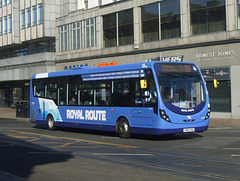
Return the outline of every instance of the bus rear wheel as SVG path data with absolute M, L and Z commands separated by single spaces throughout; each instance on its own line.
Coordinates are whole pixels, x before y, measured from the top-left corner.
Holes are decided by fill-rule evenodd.
M 56 130 L 55 125 L 54 119 L 51 115 L 47 117 L 47 122 L 46 120 L 47 126 L 47 128 L 50 130 L 55 130 L 55 128 Z
M 124 118 L 122 118 L 118 121 L 117 126 L 117 131 L 118 135 L 122 138 L 129 138 L 130 136 L 130 127 L 128 121 Z

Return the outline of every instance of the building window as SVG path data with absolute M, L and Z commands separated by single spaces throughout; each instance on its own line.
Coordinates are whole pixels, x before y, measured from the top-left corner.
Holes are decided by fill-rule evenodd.
M 119 37 L 118 45 L 120 46 L 124 45 L 133 44 L 134 39 L 133 34 L 134 34 L 133 27 L 133 10 L 132 9 L 128 10 L 122 11 L 118 13 L 118 39 Z
M 2 7 L 2 0 L 0 0 L 0 7 Z
M 79 22 L 77 22 L 77 29 L 76 27 L 77 31 L 76 29 L 77 33 L 76 37 L 77 43 L 76 41 L 77 45 L 77 49 L 79 49 L 83 47 L 82 44 L 82 27 L 81 23 L 82 25 L 81 21 Z
M 85 33 L 86 36 L 85 37 L 85 43 L 86 47 L 90 47 L 90 27 L 89 18 L 87 21 L 86 19 L 84 23 L 85 25 L 85 29 L 84 27 Z
M 32 7 L 32 26 L 36 26 L 37 24 L 37 9 L 36 5 Z
M 90 21 L 90 32 L 91 32 L 90 36 L 91 40 L 90 39 L 91 43 L 91 47 L 93 47 L 97 45 L 96 40 L 96 18 L 92 18 Z
M 237 9 L 238 13 L 237 18 L 237 24 L 239 30 L 240 27 L 240 0 L 237 0 Z
M 59 28 L 60 32 L 60 51 L 67 51 L 68 49 L 68 25 L 64 25 Z
M 55 52 L 55 40 L 56 39 L 53 38 L 43 41 L 28 43 L 21 44 L 20 46 L 12 48 L 11 47 L 6 50 L 0 50 L 0 59 L 3 59 L 12 57 L 16 57 L 28 55 L 37 53 L 46 52 Z M 32 48 L 33 46 L 34 48 L 34 49 Z
M 8 29 L 7 23 L 8 25 L 7 20 L 7 16 L 5 16 L 4 19 L 4 34 L 7 34 L 7 27 Z
M 124 45 L 133 44 L 134 39 L 133 36 L 133 10 L 131 9 L 123 11 L 116 13 L 110 14 L 103 16 L 103 29 L 104 47 L 109 47 L 120 46 Z
M 153 3 L 155 4 L 150 4 L 142 7 L 141 9 L 142 23 L 142 41 L 145 42 L 159 40 L 159 4 L 157 3 Z
M 103 16 L 103 39 L 104 43 L 103 47 L 112 47 L 117 46 L 117 30 L 116 13 L 112 14 L 110 14 Z
M 72 39 L 71 37 L 72 43 L 72 49 L 75 50 L 76 48 L 76 41 L 77 43 L 76 34 L 76 23 L 72 23 L 71 26 L 71 33 L 72 31 L 71 35 Z
M 10 34 L 12 31 L 12 15 L 11 13 L 8 17 L 8 22 L 9 20 L 8 26 L 9 24 L 8 31 Z
M 81 21 L 72 23 L 73 24 L 64 25 L 59 27 L 59 51 L 66 51 L 71 49 L 75 50 L 76 49 L 84 48 L 93 47 L 97 45 L 96 40 L 96 18 L 92 18 L 90 19 Z
M 226 29 L 226 17 L 225 4 L 225 0 L 190 0 L 190 4 L 191 28 L 191 35 L 201 34 L 215 32 L 221 31 L 225 31 Z
M 29 8 L 27 8 L 27 28 L 31 26 L 31 9 Z
M 168 0 L 160 3 L 161 25 L 161 39 L 168 39 L 173 38 L 180 37 L 181 32 L 180 27 L 180 1 L 178 0 Z
M 88 47 L 94 47 L 96 45 L 95 41 L 96 43 L 95 39 L 96 35 L 96 29 L 95 18 L 90 19 L 84 21 L 85 25 L 84 31 L 85 29 L 84 33 L 85 31 L 84 35 L 85 33 L 85 45 L 86 49 Z
M 2 18 L 0 18 L 0 37 L 3 33 L 3 25 Z
M 24 29 L 25 27 L 25 9 L 21 10 L 21 29 Z
M 63 51 L 63 26 L 60 26 L 59 29 L 59 50 L 60 52 Z
M 3 6 L 6 6 L 7 4 L 7 0 L 3 0 Z
M 88 0 L 84 0 L 84 3 L 85 9 L 88 9 Z
M 42 24 L 43 22 L 43 8 L 42 3 L 38 5 L 38 24 Z
M 64 32 L 64 49 L 65 51 L 68 50 L 68 25 L 64 25 L 63 34 Z
M 12 3 L 12 0 L 8 0 L 8 4 Z
M 155 3 L 144 6 L 143 5 L 141 9 L 142 23 L 142 40 L 143 42 L 154 41 L 164 39 L 168 39 L 173 38 L 180 37 L 180 31 L 181 33 L 180 26 L 180 1 L 178 0 L 167 0 L 159 3 Z

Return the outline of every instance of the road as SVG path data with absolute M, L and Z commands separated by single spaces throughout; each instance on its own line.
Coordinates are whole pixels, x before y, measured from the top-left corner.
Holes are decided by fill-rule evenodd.
M 208 131 L 201 133 L 181 134 L 158 136 L 133 135 L 131 139 L 121 139 L 114 133 L 74 129 L 61 128 L 56 131 L 50 131 L 42 127 L 26 122 L 0 119 L 0 181 L 17 181 L 28 180 L 32 181 L 63 180 L 131 180 L 182 180 L 186 181 L 191 180 L 240 180 L 240 127 L 210 127 Z

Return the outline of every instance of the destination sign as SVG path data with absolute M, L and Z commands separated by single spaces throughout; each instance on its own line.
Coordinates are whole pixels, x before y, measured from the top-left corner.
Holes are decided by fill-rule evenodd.
M 164 72 L 180 72 L 185 73 L 198 72 L 198 70 L 194 65 L 186 64 L 160 64 L 160 68 L 159 65 L 157 67 L 156 65 L 157 71 Z
M 82 75 L 82 76 L 83 81 L 88 81 L 105 80 L 119 79 L 134 78 L 140 78 L 145 76 L 145 74 L 144 70 L 130 70 L 128 71 L 111 72 L 105 73 L 90 74 Z
M 162 64 L 161 67 L 162 68 L 162 72 L 192 72 L 191 65 L 182 65 L 166 64 Z

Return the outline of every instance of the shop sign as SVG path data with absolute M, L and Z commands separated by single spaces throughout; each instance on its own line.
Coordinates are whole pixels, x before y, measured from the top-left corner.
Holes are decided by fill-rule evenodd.
M 109 66 L 118 65 L 118 62 L 112 62 L 108 63 L 100 63 L 99 62 L 98 67 L 102 67 Z
M 196 54 L 196 58 L 198 61 L 202 60 L 200 61 L 216 60 L 222 59 L 225 58 L 234 58 L 236 53 L 235 50 L 227 50 L 225 51 L 212 52 L 208 52 L 200 53 Z
M 161 57 L 161 61 L 170 62 L 182 62 L 184 57 L 183 55 L 178 55 L 180 56 L 173 56 L 165 57 Z
M 216 79 L 219 80 L 230 80 L 230 73 L 229 68 L 215 68 Z
M 225 67 L 221 68 L 202 68 L 201 71 L 205 80 L 211 80 L 215 79 L 220 80 L 230 80 L 230 71 L 229 67 Z
M 82 64 L 78 65 L 72 65 L 66 66 L 64 67 L 64 71 L 71 70 L 72 70 L 77 67 L 89 66 L 88 65 L 88 64 L 83 65 L 85 64 Z
M 214 68 L 205 68 L 207 69 L 203 68 L 201 70 L 203 76 L 205 80 L 213 80 L 214 78 L 214 70 L 215 72 Z

